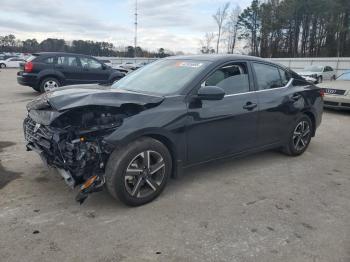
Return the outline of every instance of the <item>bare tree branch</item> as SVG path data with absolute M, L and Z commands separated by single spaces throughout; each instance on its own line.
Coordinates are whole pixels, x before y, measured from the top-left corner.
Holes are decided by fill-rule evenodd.
M 222 32 L 224 23 L 226 21 L 230 4 L 231 3 L 227 2 L 222 7 L 218 8 L 216 14 L 213 15 L 213 18 L 217 24 L 218 28 L 218 32 L 216 49 L 216 53 L 220 52 L 219 51 L 219 46 Z

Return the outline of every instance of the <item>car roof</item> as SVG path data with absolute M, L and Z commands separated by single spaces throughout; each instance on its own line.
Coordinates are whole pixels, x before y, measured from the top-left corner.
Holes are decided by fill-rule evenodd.
M 179 56 L 174 56 L 168 57 L 165 59 L 176 60 L 190 60 L 201 61 L 220 62 L 224 62 L 234 60 L 246 60 L 257 61 L 270 62 L 270 61 L 263 59 L 259 57 L 245 55 L 227 54 L 206 54 L 208 55 L 202 54 L 204 55 L 199 55 Z
M 74 53 L 62 52 L 40 52 L 38 53 L 34 53 L 31 55 L 38 56 L 48 56 L 52 55 L 50 56 L 63 55 L 70 55 L 79 56 L 92 57 L 92 56 L 81 54 Z

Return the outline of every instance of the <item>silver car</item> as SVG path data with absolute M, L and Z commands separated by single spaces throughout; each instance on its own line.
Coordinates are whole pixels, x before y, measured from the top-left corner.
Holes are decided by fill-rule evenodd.
M 302 70 L 297 73 L 305 78 L 311 78 L 316 79 L 317 83 L 320 83 L 324 81 L 325 80 L 335 80 L 336 76 L 336 73 L 332 67 L 328 66 L 315 65 L 311 65 L 306 67 Z
M 324 90 L 324 106 L 329 108 L 350 110 L 350 71 L 347 71 L 339 76 L 335 81 L 318 84 L 318 86 Z

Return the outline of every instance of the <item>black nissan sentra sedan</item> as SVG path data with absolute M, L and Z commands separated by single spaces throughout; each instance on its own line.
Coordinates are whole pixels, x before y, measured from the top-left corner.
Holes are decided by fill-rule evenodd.
M 295 156 L 302 154 L 307 148 L 321 122 L 323 103 L 323 91 L 287 68 L 255 57 L 231 55 L 202 55 L 196 56 L 172 57 L 160 60 L 133 72 L 111 86 L 104 86 L 95 84 L 70 86 L 57 89 L 42 95 L 27 105 L 28 115 L 24 122 L 24 131 L 28 150 L 36 151 L 48 165 L 57 169 L 71 187 L 80 186 L 80 191 L 76 198 L 81 204 L 90 193 L 102 190 L 104 184 L 113 197 L 118 198 L 127 205 L 136 206 L 150 202 L 162 192 L 169 178 L 178 176 L 184 168 L 197 164 L 221 158 L 241 155 L 269 149 L 279 149 L 288 155 Z

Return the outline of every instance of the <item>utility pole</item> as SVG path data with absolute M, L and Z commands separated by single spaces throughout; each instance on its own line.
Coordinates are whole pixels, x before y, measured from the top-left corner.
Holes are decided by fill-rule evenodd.
M 135 31 L 134 46 L 134 56 L 136 59 L 137 55 L 136 49 L 137 47 L 137 37 L 138 21 L 138 11 L 137 0 L 135 0 L 135 24 L 134 22 L 135 27 Z

